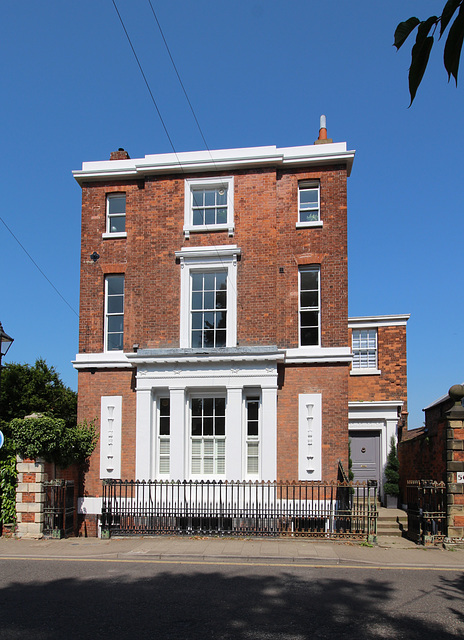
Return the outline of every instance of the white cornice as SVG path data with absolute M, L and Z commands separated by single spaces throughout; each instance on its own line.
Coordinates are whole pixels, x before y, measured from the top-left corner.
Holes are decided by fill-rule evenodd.
M 398 315 L 384 315 L 360 317 L 352 317 L 348 318 L 348 328 L 366 328 L 386 326 L 405 326 L 410 317 L 410 314 L 402 314 Z
M 92 369 L 115 368 L 120 368 L 131 369 L 132 365 L 127 358 L 125 353 L 118 351 L 102 353 L 78 353 L 75 360 L 72 363 L 75 369 Z
M 145 158 L 88 162 L 82 163 L 82 169 L 73 171 L 73 175 L 79 184 L 90 181 L 143 178 L 147 175 L 174 173 L 192 173 L 204 171 L 214 172 L 267 165 L 275 167 L 289 165 L 293 166 L 339 164 L 346 164 L 348 175 L 350 174 L 355 152 L 346 150 L 346 142 L 281 148 L 274 146 L 234 149 L 146 155 Z
M 286 349 L 285 364 L 292 364 L 347 363 L 352 363 L 352 355 L 349 347 L 332 347 L 328 348 L 318 347 L 299 347 L 301 348 L 290 349 Z

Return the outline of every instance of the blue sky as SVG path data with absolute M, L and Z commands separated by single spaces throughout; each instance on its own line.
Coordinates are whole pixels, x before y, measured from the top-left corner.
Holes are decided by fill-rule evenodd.
M 410 428 L 422 425 L 422 408 L 464 380 L 462 326 L 464 306 L 461 281 L 463 188 L 464 94 L 449 83 L 442 62 L 442 44 L 437 46 L 413 106 L 408 110 L 407 74 L 410 46 L 397 53 L 392 44 L 396 23 L 415 14 L 421 19 L 440 12 L 445 0 L 400 2 L 269 0 L 152 2 L 209 148 L 213 149 L 267 145 L 287 146 L 310 144 L 317 138 L 320 114 L 326 114 L 329 137 L 357 151 L 348 191 L 350 316 L 411 313 L 408 329 L 408 356 Z M 0 221 L 0 322 L 15 341 L 5 361 L 33 363 L 40 356 L 57 369 L 66 384 L 77 389 L 77 375 L 71 366 L 78 344 L 80 189 L 70 173 L 84 161 L 108 159 L 111 151 L 123 146 L 134 157 L 172 151 L 111 1 L 4 2 L 0 27 L 0 90 L 2 219 L 74 310 L 66 305 Z M 175 74 L 147 0 L 116 0 L 177 152 L 205 148 Z

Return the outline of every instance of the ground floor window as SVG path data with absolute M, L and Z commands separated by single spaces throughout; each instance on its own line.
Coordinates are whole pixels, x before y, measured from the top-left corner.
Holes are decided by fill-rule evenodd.
M 226 402 L 224 397 L 196 397 L 191 399 L 191 471 L 193 475 L 225 475 L 225 414 Z
M 259 406 L 260 404 L 259 397 L 252 396 L 246 398 L 246 438 L 247 456 L 246 463 L 247 475 L 257 476 L 259 473 Z
M 158 414 L 159 412 L 159 425 L 158 434 L 159 444 L 158 448 L 159 454 L 159 474 L 170 474 L 170 397 L 164 397 L 159 399 Z

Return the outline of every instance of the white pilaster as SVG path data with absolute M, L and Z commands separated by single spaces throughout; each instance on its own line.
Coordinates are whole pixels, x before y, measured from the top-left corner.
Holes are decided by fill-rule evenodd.
M 277 387 L 266 388 L 262 387 L 262 435 L 260 439 L 261 455 L 261 479 L 264 481 L 273 481 L 277 479 Z
M 153 404 L 152 393 L 150 389 L 137 389 L 136 406 L 136 480 L 150 480 L 153 476 L 152 462 L 153 448 L 153 421 L 152 417 L 153 409 Z
M 226 478 L 229 480 L 240 480 L 244 478 L 244 472 L 242 472 L 243 455 L 242 454 L 242 439 L 243 435 L 242 422 L 242 396 L 243 398 L 242 388 L 227 388 L 227 395 L 226 418 Z

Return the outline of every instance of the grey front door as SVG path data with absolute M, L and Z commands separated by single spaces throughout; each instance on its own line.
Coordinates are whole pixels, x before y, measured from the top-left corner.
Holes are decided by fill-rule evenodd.
M 376 480 L 379 484 L 380 476 L 380 433 L 373 431 L 350 431 L 352 468 L 355 482 L 367 482 L 367 480 Z

